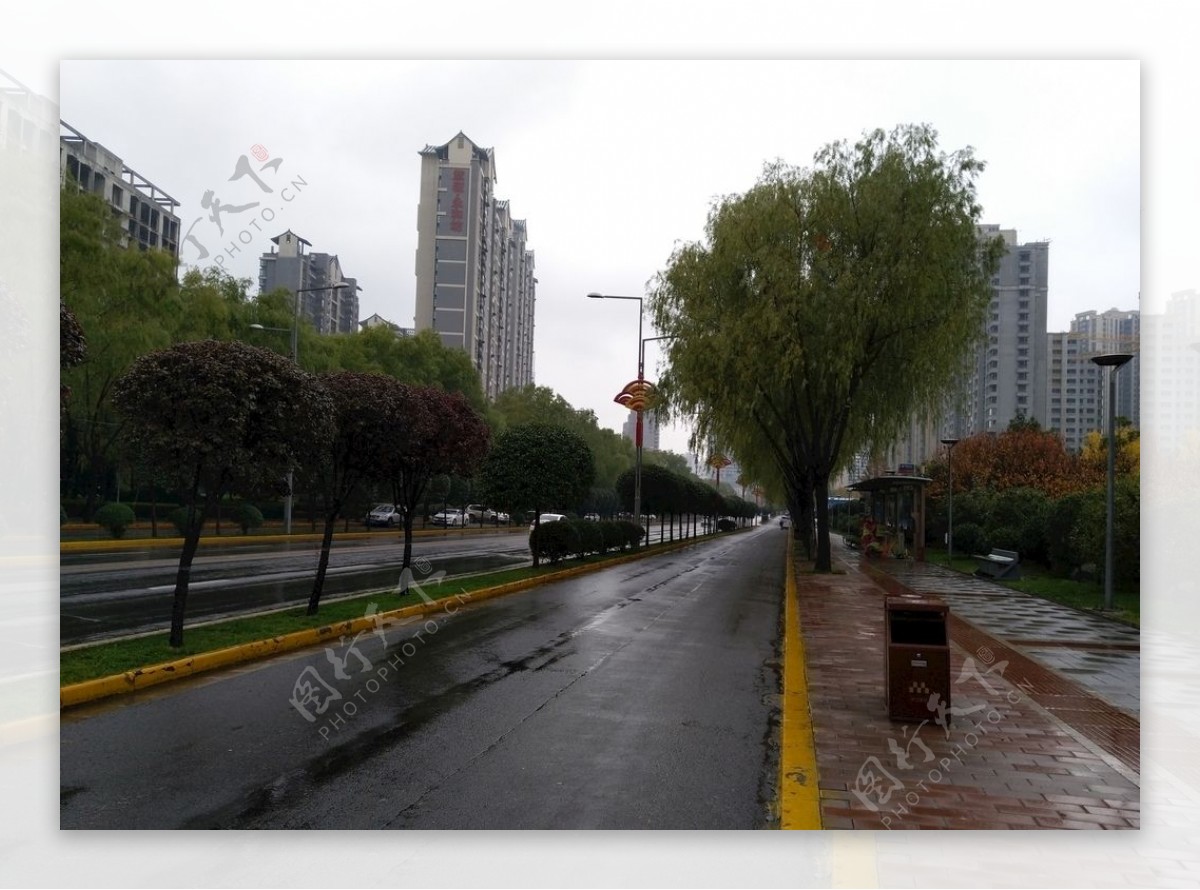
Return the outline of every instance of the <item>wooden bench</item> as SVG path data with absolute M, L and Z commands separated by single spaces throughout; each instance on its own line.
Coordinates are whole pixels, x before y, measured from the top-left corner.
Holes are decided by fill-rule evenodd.
M 977 562 L 976 575 L 994 578 L 998 580 L 1016 580 L 1020 579 L 1019 558 L 1018 552 L 996 548 L 992 548 L 988 555 L 974 554 L 973 559 Z

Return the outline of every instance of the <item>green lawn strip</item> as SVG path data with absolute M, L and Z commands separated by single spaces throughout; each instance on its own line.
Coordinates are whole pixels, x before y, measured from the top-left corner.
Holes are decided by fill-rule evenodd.
M 244 617 L 185 628 L 184 647 L 169 647 L 167 630 L 151 635 L 60 652 L 60 687 L 196 655 L 362 617 L 373 602 L 381 613 L 420 603 L 422 598 L 414 592 L 399 596 L 392 590 L 383 589 L 365 593 L 361 596 L 322 603 L 318 615 L 307 617 L 303 603 L 294 608 L 268 614 Z M 556 564 L 505 570 L 422 585 L 424 593 L 435 600 L 533 578 L 580 566 L 599 563 L 630 555 L 630 551 L 570 560 Z M 655 549 L 655 544 L 638 552 Z
M 1021 580 L 1001 582 L 1007 586 L 1064 605 L 1084 611 L 1096 611 L 1103 607 L 1104 594 L 1102 584 L 1095 582 L 1083 582 L 1027 571 Z M 1140 627 L 1140 596 L 1138 591 L 1113 590 L 1113 606 L 1115 611 L 1108 616 L 1125 623 Z

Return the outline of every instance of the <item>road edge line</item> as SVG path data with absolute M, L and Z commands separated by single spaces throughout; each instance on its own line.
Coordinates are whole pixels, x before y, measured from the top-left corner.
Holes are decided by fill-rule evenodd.
M 803 640 L 800 628 L 797 582 L 793 554 L 794 539 L 789 533 L 786 557 L 787 565 L 785 591 L 784 654 L 779 791 L 780 830 L 822 830 L 815 744 L 808 693 Z

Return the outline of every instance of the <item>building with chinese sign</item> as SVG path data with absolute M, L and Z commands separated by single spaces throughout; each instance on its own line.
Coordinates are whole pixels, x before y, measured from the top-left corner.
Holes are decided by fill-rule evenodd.
M 533 383 L 533 343 L 535 294 L 534 253 L 526 247 L 526 221 L 513 218 L 507 201 L 495 198 L 496 166 L 493 149 L 479 147 L 461 132 L 448 143 L 422 149 L 416 261 L 415 330 L 434 329 L 444 345 L 465 350 L 480 374 L 485 395 L 491 400 L 507 389 Z

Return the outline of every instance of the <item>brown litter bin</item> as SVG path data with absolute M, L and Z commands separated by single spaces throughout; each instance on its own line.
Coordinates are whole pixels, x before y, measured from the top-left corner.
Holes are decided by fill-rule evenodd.
M 886 643 L 886 690 L 889 719 L 900 721 L 919 722 L 936 716 L 940 707 L 948 725 L 951 700 L 949 651 L 947 628 L 948 606 L 936 597 L 912 595 L 893 595 L 885 598 Z

